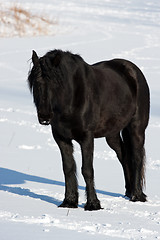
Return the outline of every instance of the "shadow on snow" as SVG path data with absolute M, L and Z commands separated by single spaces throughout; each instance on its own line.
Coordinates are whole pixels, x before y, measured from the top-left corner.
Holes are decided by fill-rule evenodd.
M 27 181 L 40 183 L 49 184 L 60 186 L 65 186 L 65 183 L 60 181 L 53 180 L 41 177 L 31 175 L 23 173 L 8 169 L 4 168 L 0 168 L 0 190 L 12 193 L 23 196 L 28 196 L 32 198 L 39 199 L 46 202 L 54 204 L 57 206 L 60 205 L 61 201 L 52 197 L 47 196 L 45 195 L 37 194 L 33 192 L 30 191 L 30 189 L 20 188 L 22 187 L 15 187 L 7 186 L 5 185 L 19 184 L 23 184 Z M 124 197 L 124 195 L 116 193 L 109 192 L 101 190 L 96 189 L 96 191 L 97 193 L 113 197 Z M 78 187 L 78 188 L 85 191 L 85 187 L 81 186 Z M 82 207 L 84 206 L 80 205 L 78 206 Z

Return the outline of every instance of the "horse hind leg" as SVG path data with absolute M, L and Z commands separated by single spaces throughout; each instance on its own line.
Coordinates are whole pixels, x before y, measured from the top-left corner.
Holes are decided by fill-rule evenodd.
M 143 189 L 145 181 L 145 152 L 144 148 L 145 134 L 145 128 L 144 130 L 143 126 L 139 126 L 139 121 L 135 120 L 133 120 L 128 127 L 129 134 L 130 138 L 131 146 L 131 160 L 130 158 L 131 163 L 130 174 L 132 179 L 131 190 L 131 201 L 138 201 L 145 202 L 146 200 L 146 196 L 143 192 Z
M 146 196 L 142 191 L 144 183 L 144 169 L 145 161 L 144 146 L 143 148 L 144 142 L 144 134 L 140 135 L 139 133 L 138 135 L 132 131 L 130 131 L 131 129 L 127 127 L 122 130 L 122 139 L 119 133 L 115 136 L 109 138 L 107 137 L 106 139 L 109 146 L 115 151 L 120 162 L 123 168 L 125 180 L 126 196 L 128 196 L 131 200 L 132 201 L 142 201 L 142 202 L 146 201 Z
M 124 143 L 121 137 L 119 132 L 116 136 L 108 137 L 106 139 L 107 142 L 110 147 L 115 151 L 120 162 L 122 166 L 124 174 L 125 182 L 126 194 L 129 198 L 130 197 L 131 187 L 131 183 L 130 168 L 127 160 L 128 152 Z M 127 140 L 127 135 L 125 139 Z
M 126 183 L 125 188 L 126 186 L 126 191 L 125 195 L 130 198 L 131 196 L 132 184 L 133 186 L 132 181 L 132 160 L 131 155 L 132 157 L 131 149 L 131 145 L 129 133 L 127 129 L 128 128 L 124 128 L 122 131 L 122 137 L 125 151 L 124 149 L 123 164 L 123 165 L 125 169 L 126 175 Z

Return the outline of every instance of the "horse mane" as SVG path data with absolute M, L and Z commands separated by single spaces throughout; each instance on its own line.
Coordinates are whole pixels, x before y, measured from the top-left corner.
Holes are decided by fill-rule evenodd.
M 65 70 L 63 66 L 63 60 L 64 58 L 65 62 L 68 62 L 68 67 L 71 60 L 75 63 L 80 62 L 78 61 L 84 62 L 84 61 L 81 56 L 77 54 L 73 54 L 69 51 L 64 51 L 57 49 L 47 52 L 44 56 L 43 56 L 39 58 L 39 62 L 40 64 L 38 67 L 33 65 L 32 70 L 31 68 L 28 74 L 28 83 L 30 91 L 32 92 L 32 91 L 34 80 L 35 79 L 41 78 L 42 74 L 44 75 L 46 79 L 51 79 L 52 77 L 53 76 L 58 85 L 62 85 L 62 81 L 65 81 L 62 79 L 66 78 Z M 55 77 L 56 75 L 56 79 Z
M 57 66 L 58 66 L 61 61 L 63 58 L 67 60 L 67 58 L 69 58 L 73 60 L 75 62 L 80 61 L 84 61 L 82 57 L 78 54 L 74 54 L 70 51 L 63 51 L 59 49 L 54 49 L 56 50 L 52 50 L 48 52 L 44 55 L 45 58 L 49 58 L 49 59 L 54 61 L 54 65 Z

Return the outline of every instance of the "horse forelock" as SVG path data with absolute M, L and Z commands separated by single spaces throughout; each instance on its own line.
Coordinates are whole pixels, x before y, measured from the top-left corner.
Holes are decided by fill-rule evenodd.
M 26 80 L 28 80 L 28 84 L 30 91 L 31 92 L 32 92 L 33 84 L 34 77 L 33 68 L 29 71 L 28 75 L 28 79 Z
M 32 92 L 34 81 L 38 81 L 37 82 L 41 80 L 43 78 L 41 77 L 42 75 L 40 67 L 35 67 L 34 65 L 30 71 L 29 70 L 28 79 L 28 83 L 30 91 Z

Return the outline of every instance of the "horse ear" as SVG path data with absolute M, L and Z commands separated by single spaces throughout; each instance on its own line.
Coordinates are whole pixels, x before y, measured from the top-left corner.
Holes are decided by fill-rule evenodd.
M 32 55 L 32 61 L 35 66 L 38 66 L 39 64 L 39 59 L 36 52 L 33 50 Z

